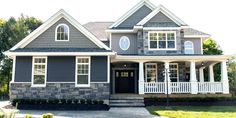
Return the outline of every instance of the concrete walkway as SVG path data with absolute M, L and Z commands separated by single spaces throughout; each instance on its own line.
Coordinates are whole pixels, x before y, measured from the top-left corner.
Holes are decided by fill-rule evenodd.
M 24 115 L 28 113 L 33 115 L 34 117 L 41 118 L 41 114 L 46 113 L 53 113 L 56 118 L 159 118 L 159 117 L 152 115 L 143 107 L 144 108 L 138 108 L 128 107 L 126 108 L 112 108 L 108 111 L 46 111 L 28 110 L 21 110 L 16 114 L 16 118 L 20 118 L 24 117 Z

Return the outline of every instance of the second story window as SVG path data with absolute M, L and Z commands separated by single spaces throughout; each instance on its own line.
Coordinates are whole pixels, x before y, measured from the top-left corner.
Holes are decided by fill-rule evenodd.
M 185 41 L 184 43 L 184 47 L 185 51 L 184 49 L 185 53 L 186 54 L 194 54 L 194 52 L 193 43 L 190 41 Z
M 149 49 L 152 50 L 175 50 L 176 48 L 176 33 L 173 31 L 169 32 L 171 31 L 166 32 L 168 31 L 164 32 L 166 31 L 151 31 L 153 32 L 149 32 Z
M 56 27 L 55 32 L 55 41 L 69 41 L 69 27 L 65 24 L 60 24 Z

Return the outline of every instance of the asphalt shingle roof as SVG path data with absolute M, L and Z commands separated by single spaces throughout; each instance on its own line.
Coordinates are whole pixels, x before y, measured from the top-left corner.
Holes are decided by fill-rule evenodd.
M 111 52 L 111 50 L 107 50 L 100 48 L 21 48 L 23 49 L 18 49 L 11 51 L 14 52 Z

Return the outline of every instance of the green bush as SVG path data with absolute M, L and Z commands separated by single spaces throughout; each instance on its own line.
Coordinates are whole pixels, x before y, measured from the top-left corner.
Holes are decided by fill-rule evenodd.
M 47 114 L 42 114 L 42 118 L 53 118 L 53 114 L 51 113 L 45 113 Z
M 4 113 L 2 112 L 0 112 L 0 118 L 4 118 Z
M 66 104 L 66 99 L 62 99 L 60 100 L 61 104 Z
M 24 118 L 33 118 L 31 114 L 26 114 L 25 113 Z
M 87 99 L 86 103 L 88 104 L 92 104 L 92 100 L 91 99 Z
M 81 99 L 80 102 L 80 104 L 85 104 L 85 99 Z
M 99 100 L 98 103 L 99 104 L 104 104 L 104 101 L 103 100 Z
M 98 104 L 98 100 L 93 100 L 93 104 Z
M 74 104 L 78 104 L 79 102 L 79 100 L 78 99 L 74 99 L 73 102 Z
M 72 100 L 71 99 L 67 99 L 67 104 L 72 104 Z

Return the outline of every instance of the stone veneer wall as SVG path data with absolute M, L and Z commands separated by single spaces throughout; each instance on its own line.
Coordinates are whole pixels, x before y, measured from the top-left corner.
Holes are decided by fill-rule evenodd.
M 90 87 L 75 87 L 75 84 L 73 83 L 47 83 L 46 87 L 31 87 L 31 83 L 11 83 L 10 86 L 10 98 L 11 100 L 16 98 L 21 99 L 19 98 L 32 99 L 79 99 L 83 98 L 88 99 L 95 99 L 104 100 L 106 104 L 107 103 L 108 103 L 110 92 L 110 87 L 109 83 L 92 83 L 91 82 Z

